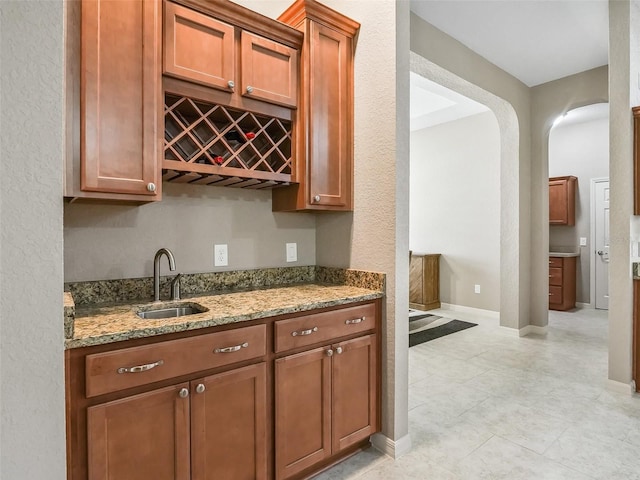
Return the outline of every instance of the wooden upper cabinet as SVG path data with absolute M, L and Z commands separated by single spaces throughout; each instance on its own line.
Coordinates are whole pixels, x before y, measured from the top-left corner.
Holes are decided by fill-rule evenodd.
M 633 149 L 634 169 L 634 215 L 640 215 L 640 106 L 632 107 L 632 112 L 634 119 Z M 640 383 L 638 387 L 640 389 Z
M 245 106 L 238 96 L 295 109 L 298 101 L 298 65 L 299 49 L 246 30 L 244 23 L 259 29 L 261 25 L 254 22 L 254 20 L 264 23 L 268 34 L 270 24 L 256 14 L 229 2 L 214 1 L 207 6 L 213 10 L 205 14 L 171 2 L 165 2 L 164 26 L 164 74 L 176 78 L 221 90 L 231 95 L 227 97 L 217 97 L 223 104 L 241 107 Z M 195 0 L 192 6 L 204 11 L 203 3 Z M 175 85 L 170 83 L 172 90 L 176 90 Z M 219 20 L 218 15 L 225 18 Z
M 180 390 L 188 388 L 188 383 L 164 388 L 87 408 L 88 462 L 88 478 L 92 480 L 190 480 L 189 411 L 189 398 L 180 397 Z
M 563 177 L 555 177 L 549 178 L 549 223 L 552 225 L 575 225 L 575 199 L 577 184 L 577 178 L 573 176 L 567 176 Z
M 159 128 L 162 116 L 161 89 L 161 4 L 153 0 L 125 2 L 108 0 L 86 0 L 81 3 L 80 64 L 80 151 L 79 180 L 67 177 L 67 196 L 147 201 L 159 200 L 161 188 L 160 154 L 161 140 Z M 71 170 L 76 174 L 78 170 L 71 165 Z
M 246 31 L 241 31 L 241 78 L 242 82 L 241 89 L 242 95 L 285 106 L 296 107 L 298 91 L 298 58 L 299 52 L 295 49 Z
M 297 160 L 293 180 L 299 184 L 273 191 L 273 211 L 310 210 L 324 210 L 347 211 L 353 210 L 353 62 L 355 37 L 359 29 L 358 23 L 313 0 L 298 0 L 280 16 L 280 20 L 306 33 L 302 51 L 301 84 L 302 91 L 298 117 L 297 134 L 298 140 L 296 154 Z
M 207 86 L 231 92 L 235 76 L 235 49 L 234 30 L 233 26 L 179 5 L 165 1 L 164 26 L 164 73 L 178 78 L 192 81 Z

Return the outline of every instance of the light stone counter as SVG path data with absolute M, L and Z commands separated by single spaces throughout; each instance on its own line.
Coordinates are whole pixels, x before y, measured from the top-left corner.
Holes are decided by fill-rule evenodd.
M 206 296 L 196 296 L 177 302 L 144 303 L 114 306 L 105 306 L 96 308 L 75 306 L 75 318 L 72 323 L 72 337 L 66 340 L 65 345 L 66 349 L 110 343 L 132 339 L 185 331 L 258 319 L 273 316 L 311 310 L 379 298 L 383 296 L 382 291 L 346 285 L 304 284 Z M 178 303 L 183 304 L 194 303 L 207 309 L 207 312 L 180 317 L 153 320 L 139 318 L 136 313 L 140 311 L 174 306 Z

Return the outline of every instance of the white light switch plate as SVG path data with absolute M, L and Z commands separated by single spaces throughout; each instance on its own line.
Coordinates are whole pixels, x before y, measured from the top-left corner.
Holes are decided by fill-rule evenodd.
M 587 238 L 585 237 L 580 237 L 580 246 L 587 246 Z
M 286 261 L 289 262 L 293 262 L 297 261 L 297 244 L 295 243 L 286 243 Z
M 228 250 L 226 244 L 222 244 L 218 245 L 214 245 L 214 266 L 228 266 Z
M 477 294 L 480 294 L 481 292 L 481 286 L 477 284 L 475 284 L 474 292 Z

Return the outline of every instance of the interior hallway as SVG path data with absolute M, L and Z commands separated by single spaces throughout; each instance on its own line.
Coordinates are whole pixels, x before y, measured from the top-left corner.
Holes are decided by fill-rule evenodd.
M 411 452 L 396 461 L 370 449 L 317 476 L 316 480 L 365 478 L 369 480 L 386 479 L 536 479 L 580 480 L 584 479 L 629 480 L 640 479 L 640 397 L 607 390 L 607 311 L 584 309 L 571 313 L 551 311 L 547 336 L 531 335 L 519 338 L 493 320 L 446 310 L 435 310 L 430 313 L 476 322 L 478 326 L 413 347 L 409 351 L 409 422 L 413 447 Z

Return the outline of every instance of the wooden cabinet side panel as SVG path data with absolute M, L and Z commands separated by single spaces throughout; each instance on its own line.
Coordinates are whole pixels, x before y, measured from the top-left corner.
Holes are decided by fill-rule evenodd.
M 81 189 L 87 191 L 144 195 L 159 198 L 160 189 L 159 174 L 159 154 L 160 142 L 158 131 L 161 107 L 160 103 L 160 3 L 148 0 L 141 2 L 86 1 L 82 1 L 81 50 Z M 147 190 L 148 183 L 156 184 L 156 191 Z
M 424 257 L 415 255 L 410 258 L 410 270 L 409 274 L 410 278 L 410 295 L 409 299 L 410 303 L 419 304 L 423 304 L 424 302 L 423 291 L 424 293 L 423 265 Z
M 333 356 L 333 382 L 332 387 L 333 393 L 332 416 L 332 445 L 334 454 L 368 437 L 378 431 L 377 418 L 377 370 L 376 335 L 370 335 L 341 343 L 334 349 L 341 348 L 342 352 Z
M 640 107 L 634 107 L 632 111 L 634 119 L 633 142 L 633 154 L 634 176 L 634 215 L 640 215 Z
M 308 164 L 309 204 L 351 209 L 351 191 L 352 161 L 350 153 L 352 148 L 351 119 L 353 96 L 352 92 L 353 86 L 351 58 L 352 40 L 341 34 L 318 23 L 311 23 L 310 78 L 310 105 L 307 113 L 310 117 L 308 137 L 310 144 Z
M 324 348 L 321 348 L 275 360 L 275 401 L 276 419 L 275 424 L 276 480 L 288 478 L 331 456 L 331 357 L 327 356 Z
M 190 480 L 189 437 L 189 398 L 181 398 L 178 394 L 181 388 L 187 388 L 188 384 L 180 384 L 87 408 L 88 454 L 88 477 L 92 480 L 147 480 L 151 478 L 155 480 Z
M 296 107 L 298 98 L 298 51 L 292 48 L 246 31 L 241 31 L 241 93 L 246 96 L 286 106 Z
M 192 402 L 192 480 L 212 480 L 224 478 L 243 480 L 267 480 L 266 404 L 267 400 L 266 381 L 266 363 L 260 363 L 191 382 Z M 206 389 L 202 392 L 198 392 L 199 384 Z

